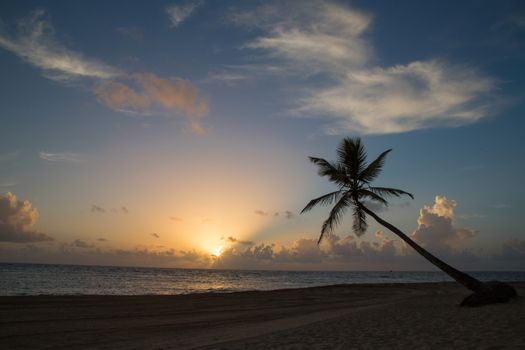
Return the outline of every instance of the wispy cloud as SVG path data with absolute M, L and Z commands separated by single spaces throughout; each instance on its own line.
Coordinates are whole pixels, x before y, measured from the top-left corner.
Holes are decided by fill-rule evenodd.
M 497 85 L 494 79 L 467 65 L 453 64 L 437 58 L 389 67 L 380 67 L 373 46 L 366 36 L 372 22 L 373 16 L 343 5 L 327 2 L 314 1 L 310 2 L 286 2 L 262 6 L 251 12 L 237 13 L 233 19 L 237 24 L 257 26 L 266 33 L 247 43 L 244 47 L 261 52 L 261 58 L 274 65 L 280 64 L 304 86 L 304 80 L 313 77 L 324 82 L 322 86 L 315 82 L 310 89 L 296 89 L 291 97 L 294 105 L 290 112 L 295 115 L 320 117 L 326 120 L 328 134 L 356 133 L 373 134 L 396 133 L 431 127 L 457 126 L 475 122 L 489 114 L 495 102 L 491 97 Z
M 78 163 L 82 162 L 85 160 L 85 156 L 81 154 L 77 153 L 52 153 L 50 152 L 42 151 L 39 153 L 39 157 L 44 160 L 52 162 Z
M 132 39 L 138 41 L 143 41 L 144 37 L 144 32 L 142 28 L 133 26 L 130 26 L 126 27 L 119 27 L 115 28 L 115 31 L 124 36 Z
M 96 87 L 95 93 L 100 102 L 115 110 L 126 110 L 139 113 L 144 112 L 150 112 L 156 108 L 172 113 L 182 113 L 188 120 L 190 129 L 196 133 L 201 133 L 204 131 L 199 119 L 208 113 L 208 104 L 199 94 L 197 88 L 190 82 L 186 80 L 178 78 L 174 79 L 167 79 L 159 77 L 154 74 L 148 74 L 136 74 L 131 76 L 132 81 L 138 88 L 138 90 L 129 85 L 119 82 L 107 81 L 103 82 Z
M 94 245 L 89 243 L 85 241 L 80 239 L 75 239 L 71 244 L 71 246 L 79 248 L 84 248 L 84 249 L 88 248 L 92 248 L 96 247 Z
M 64 46 L 56 39 L 54 28 L 49 20 L 45 10 L 40 9 L 33 12 L 28 18 L 19 20 L 17 24 L 16 35 L 9 35 L 4 32 L 0 32 L 0 46 L 14 53 L 27 62 L 42 69 L 48 78 L 59 80 L 68 80 L 80 77 L 98 78 L 103 79 L 112 78 L 121 74 L 119 70 L 95 59 L 87 58 L 83 54 L 69 49 Z
M 208 73 L 208 76 L 205 82 L 221 82 L 227 85 L 235 85 L 241 82 L 251 79 L 251 75 L 237 71 L 219 70 L 221 71 L 213 71 Z
M 192 1 L 187 1 L 186 3 L 175 5 L 171 5 L 167 6 L 165 10 L 171 23 L 171 27 L 177 27 L 194 13 L 196 9 L 204 4 L 204 2 L 200 0 L 194 0 Z
M 467 67 L 453 66 L 437 61 L 413 62 L 407 65 L 384 69 L 380 68 L 349 73 L 330 87 L 311 90 L 307 97 L 300 99 L 295 113 L 321 114 L 332 120 L 334 124 L 326 129 L 331 134 L 339 134 L 350 131 L 367 134 L 371 133 L 378 134 L 403 132 L 430 127 L 459 126 L 475 122 L 487 115 L 490 110 L 489 100 L 482 101 L 494 88 L 496 82 Z
M 160 238 L 160 235 L 156 233 L 151 233 L 151 235 L 155 238 Z
M 0 31 L 0 47 L 12 52 L 25 61 L 41 69 L 47 78 L 66 82 L 75 79 L 87 78 L 96 80 L 94 92 L 99 102 L 116 111 L 147 116 L 153 115 L 174 116 L 182 113 L 188 120 L 188 130 L 197 134 L 205 132 L 200 120 L 208 111 L 208 104 L 199 94 L 194 84 L 182 78 L 164 78 L 151 73 L 131 74 L 93 58 L 87 58 L 84 54 L 67 48 L 58 40 L 53 27 L 45 11 L 36 9 L 28 18 L 18 20 L 14 34 L 9 34 L 5 31 Z M 56 154 L 41 152 L 42 159 L 53 161 L 72 161 L 74 154 Z M 116 29 L 119 33 L 136 38 L 142 38 L 142 30 L 137 27 L 120 27 Z
M 104 213 L 107 211 L 104 208 L 98 205 L 93 204 L 90 209 L 90 212 L 93 213 Z

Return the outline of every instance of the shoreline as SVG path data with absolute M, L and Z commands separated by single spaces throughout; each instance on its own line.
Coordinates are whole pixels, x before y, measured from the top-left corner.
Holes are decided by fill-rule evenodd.
M 519 298 L 507 304 L 498 304 L 475 308 L 459 308 L 459 303 L 470 292 L 455 282 L 430 282 L 426 283 L 412 283 L 350 284 L 262 291 L 165 295 L 72 295 L 0 296 L 0 347 L 14 349 L 66 348 L 73 349 L 188 349 L 196 348 L 215 349 L 260 349 L 357 348 L 361 347 L 406 348 L 487 348 L 493 346 L 512 349 L 525 346 L 525 300 Z M 525 282 L 511 283 L 521 295 L 525 295 Z

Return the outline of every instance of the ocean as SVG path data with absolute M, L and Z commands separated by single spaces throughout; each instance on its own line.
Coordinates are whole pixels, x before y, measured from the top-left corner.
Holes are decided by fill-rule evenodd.
M 217 292 L 230 292 L 254 290 L 267 290 L 308 287 L 338 284 L 377 283 L 443 282 L 451 280 L 447 275 L 439 271 L 425 272 L 394 271 L 390 272 L 348 271 L 260 271 L 162 268 L 96 266 L 34 264 L 0 263 L 0 296 L 29 295 L 164 295 Z M 482 281 L 494 280 L 507 281 L 525 281 L 525 272 L 479 272 L 468 272 Z

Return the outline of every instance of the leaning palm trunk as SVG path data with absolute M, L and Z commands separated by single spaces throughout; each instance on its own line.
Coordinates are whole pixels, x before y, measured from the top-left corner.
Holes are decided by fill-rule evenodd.
M 422 247 L 393 225 L 381 218 L 363 205 L 359 205 L 361 209 L 376 220 L 380 224 L 401 238 L 406 243 L 410 246 L 426 259 L 459 283 L 463 285 L 470 290 L 474 292 L 481 292 L 485 290 L 485 286 L 482 282 L 471 276 L 452 267 L 433 255 Z
M 386 156 L 391 150 L 385 151 L 369 164 L 366 163 L 366 153 L 360 139 L 344 138 L 337 150 L 338 161 L 334 163 L 321 158 L 310 157 L 311 161 L 318 166 L 320 175 L 328 177 L 330 181 L 338 185 L 338 190 L 311 200 L 300 213 L 303 213 L 318 205 L 326 205 L 335 203 L 328 218 L 323 223 L 318 243 L 322 240 L 325 234 L 329 234 L 340 221 L 346 208 L 351 207 L 353 211 L 353 229 L 358 237 L 365 233 L 367 227 L 366 214 L 372 217 L 379 223 L 397 235 L 420 254 L 459 283 L 463 285 L 474 293 L 463 300 L 461 305 L 474 306 L 483 305 L 496 302 L 506 302 L 517 295 L 515 289 L 509 285 L 495 281 L 484 283 L 456 269 L 437 258 L 415 242 L 394 226 L 382 219 L 362 204 L 363 199 L 385 205 L 389 204 L 384 197 L 392 196 L 399 197 L 405 195 L 413 199 L 413 195 L 400 189 L 372 186 L 371 182 L 377 177 L 381 170 Z

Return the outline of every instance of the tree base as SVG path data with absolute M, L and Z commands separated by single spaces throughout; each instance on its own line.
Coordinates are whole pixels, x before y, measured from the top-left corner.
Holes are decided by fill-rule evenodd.
M 483 284 L 485 289 L 475 292 L 464 299 L 460 305 L 460 306 L 464 306 L 473 307 L 480 306 L 497 303 L 505 303 L 518 296 L 515 289 L 511 286 L 505 283 L 497 281 L 491 281 Z

